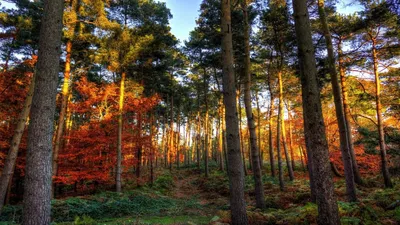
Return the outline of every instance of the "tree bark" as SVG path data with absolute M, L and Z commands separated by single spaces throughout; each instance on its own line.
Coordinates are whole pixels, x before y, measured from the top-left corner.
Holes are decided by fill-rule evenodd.
M 302 87 L 304 127 L 307 148 L 311 154 L 313 179 L 315 183 L 316 196 L 316 200 L 318 207 L 318 216 L 317 220 L 318 224 L 333 225 L 339 225 L 340 221 L 332 177 L 329 160 L 328 146 L 326 138 L 325 129 L 320 98 L 320 94 L 317 81 L 317 76 L 316 63 L 311 33 L 311 28 L 306 0 L 294 0 L 293 4 L 295 23 L 295 28 L 298 47 L 298 54 Z
M 28 148 L 26 158 L 24 197 L 23 208 L 23 225 L 47 225 L 51 223 L 51 186 L 52 164 L 52 145 L 53 123 L 55 111 L 59 66 L 59 60 L 61 51 L 62 19 L 63 15 L 64 1 L 60 0 L 44 0 L 44 8 L 40 31 L 38 61 L 36 66 L 35 85 L 32 102 L 30 123 L 28 131 Z
M 52 167 L 53 175 L 52 173 L 53 178 L 58 175 L 58 157 L 61 144 L 61 140 L 63 135 L 65 120 L 66 113 L 68 104 L 68 100 L 71 78 L 70 80 L 71 70 L 71 59 L 72 45 L 72 41 L 68 39 L 66 46 L 66 57 L 64 75 L 63 87 L 62 88 L 61 106 L 57 129 L 56 133 L 53 154 L 53 158 Z M 54 197 L 56 185 L 53 183 L 52 196 Z
M 391 180 L 390 174 L 388 169 L 386 151 L 386 146 L 384 136 L 384 130 L 383 128 L 384 126 L 382 118 L 382 106 L 380 98 L 381 87 L 379 74 L 378 69 L 378 55 L 376 47 L 376 38 L 369 34 L 372 44 L 373 69 L 374 70 L 375 80 L 375 84 L 376 88 L 375 93 L 376 110 L 377 118 L 377 122 L 379 137 L 379 145 L 380 149 L 382 174 L 383 174 L 385 186 L 387 188 L 393 188 L 393 184 Z
M 244 67 L 244 76 L 245 80 L 244 87 L 244 101 L 247 119 L 249 134 L 250 138 L 249 143 L 251 151 L 251 155 L 253 175 L 255 183 L 256 208 L 265 208 L 264 191 L 262 180 L 262 173 L 260 165 L 259 148 L 257 142 L 256 127 L 252 110 L 251 101 L 251 84 L 250 61 L 250 28 L 248 14 L 248 7 L 247 0 L 242 0 L 241 2 L 243 14 L 244 26 L 244 46 L 245 48 L 244 52 L 245 56 Z
M 247 170 L 245 156 L 244 147 L 244 143 L 242 127 L 242 116 L 241 112 L 242 110 L 240 98 L 240 91 L 238 91 L 237 94 L 237 101 L 239 112 L 238 110 L 239 122 L 239 127 L 240 143 L 240 147 L 243 164 L 244 174 L 246 176 L 248 175 L 248 171 Z
M 4 167 L 1 174 L 0 181 L 0 212 L 1 212 L 6 198 L 7 192 L 8 187 L 12 181 L 12 177 L 14 172 L 16 161 L 18 156 L 18 152 L 21 139 L 25 129 L 25 125 L 29 116 L 31 106 L 35 83 L 35 77 L 33 77 L 29 86 L 29 89 L 21 112 L 19 115 L 13 137 L 11 142 L 9 151 L 6 159 L 4 163 Z
M 342 96 L 343 108 L 345 117 L 346 125 L 346 129 L 348 137 L 348 139 L 347 137 L 350 154 L 351 154 L 352 162 L 354 176 L 354 180 L 357 184 L 361 185 L 363 183 L 359 170 L 353 143 L 352 136 L 352 127 L 350 122 L 351 118 L 350 109 L 348 101 L 347 87 L 345 74 L 345 70 L 344 66 L 342 49 L 341 44 L 341 39 L 339 39 L 338 48 L 338 53 L 339 69 L 340 77 L 342 92 Z
M 226 133 L 229 165 L 228 170 L 230 193 L 230 198 L 231 220 L 233 225 L 247 225 L 248 221 L 246 211 L 246 205 L 244 195 L 244 175 L 243 166 L 240 154 L 240 148 L 238 120 L 237 115 L 236 100 L 235 81 L 233 63 L 232 31 L 231 20 L 231 0 L 221 0 L 222 18 L 221 17 L 222 38 L 223 85 L 226 127 Z
M 327 21 L 325 13 L 324 4 L 324 0 L 318 0 L 318 9 L 320 20 L 323 30 L 327 48 L 328 54 L 328 62 L 329 72 L 331 76 L 331 80 L 332 88 L 334 99 L 335 109 L 339 130 L 340 146 L 342 158 L 344 166 L 346 186 L 347 199 L 351 202 L 357 201 L 356 192 L 352 162 L 352 159 L 349 148 L 349 144 L 345 118 L 344 113 L 341 92 L 340 84 L 339 84 L 333 47 L 332 40 Z
M 274 100 L 271 85 L 270 78 L 268 78 L 268 87 L 270 95 L 270 99 L 269 116 L 268 122 L 269 128 L 269 155 L 270 159 L 271 175 L 273 177 L 275 177 L 276 172 L 275 171 L 275 163 L 273 149 L 273 137 L 272 133 L 273 121 L 273 107 L 274 103 L 273 102 Z

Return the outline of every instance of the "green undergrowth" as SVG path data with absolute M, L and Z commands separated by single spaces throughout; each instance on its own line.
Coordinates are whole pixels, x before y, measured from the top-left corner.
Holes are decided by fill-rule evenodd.
M 65 199 L 52 201 L 52 220 L 55 222 L 76 222 L 73 224 L 91 224 L 90 220 L 97 221 L 106 218 L 117 218 L 131 216 L 131 217 L 154 216 L 163 216 L 172 217 L 185 214 L 189 215 L 194 214 L 195 210 L 200 210 L 202 206 L 199 203 L 195 198 L 187 200 L 175 199 L 165 194 L 173 187 L 173 177 L 167 174 L 159 176 L 152 187 L 148 186 L 143 186 L 134 190 L 122 193 L 106 192 L 94 195 L 78 197 L 73 197 Z M 0 216 L 0 221 L 6 224 L 21 223 L 21 214 L 22 210 L 20 205 L 15 206 L 6 206 Z

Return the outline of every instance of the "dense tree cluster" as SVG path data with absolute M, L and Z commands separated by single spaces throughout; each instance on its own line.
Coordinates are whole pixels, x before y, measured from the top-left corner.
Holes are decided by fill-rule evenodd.
M 50 224 L 50 200 L 57 197 L 91 193 L 99 188 L 121 192 L 130 182 L 138 186 L 155 181 L 155 167 L 173 170 L 193 165 L 207 178 L 211 169 L 226 170 L 230 186 L 230 204 L 232 224 L 248 224 L 244 191 L 245 175 L 250 174 L 254 177 L 254 197 L 256 207 L 262 209 L 266 206 L 263 173 L 278 178 L 280 190 L 285 191 L 288 183 L 307 170 L 310 181 L 311 201 L 318 203 L 318 224 L 340 224 L 333 175 L 345 177 L 347 201 L 357 201 L 357 188 L 365 184 L 363 178 L 368 174 L 382 174 L 382 181 L 387 189 L 394 186 L 390 175 L 399 172 L 400 126 L 399 8 L 395 1 L 358 1 L 360 12 L 348 15 L 338 13 L 334 2 L 293 0 L 293 5 L 284 0 L 259 1 L 255 0 L 202 0 L 199 16 L 188 40 L 181 44 L 171 32 L 169 21 L 172 16 L 166 4 L 153 0 L 71 0 L 11 1 L 16 7 L 0 9 L 0 43 L 1 55 L 0 92 L 0 211 L 5 203 L 21 201 L 24 191 L 24 224 Z

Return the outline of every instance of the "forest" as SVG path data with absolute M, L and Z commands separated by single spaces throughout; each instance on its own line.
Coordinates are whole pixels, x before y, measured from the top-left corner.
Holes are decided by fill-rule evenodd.
M 396 0 L 346 0 L 347 7 L 355 7 L 359 10 L 349 13 L 340 13 L 338 0 L 202 0 L 200 5 L 193 5 L 198 11 L 196 22 L 187 40 L 180 40 L 172 33 L 170 22 L 173 16 L 167 2 L 151 0 L 6 0 L 0 3 L 0 224 L 48 225 L 141 224 L 180 224 L 245 225 L 249 224 L 390 225 L 400 224 L 400 2 Z

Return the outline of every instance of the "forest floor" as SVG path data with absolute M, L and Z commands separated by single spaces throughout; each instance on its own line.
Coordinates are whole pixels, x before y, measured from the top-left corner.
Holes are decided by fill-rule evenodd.
M 126 182 L 124 188 L 125 192 L 121 194 L 104 191 L 97 194 L 53 200 L 52 217 L 56 225 L 92 225 L 97 224 L 112 225 L 123 224 L 127 225 L 140 224 L 208 224 L 221 225 L 230 223 L 229 204 L 229 188 L 226 173 L 213 168 L 208 179 L 198 169 L 190 168 L 173 169 L 172 174 L 169 170 L 161 169 L 157 171 L 157 177 L 153 185 L 143 185 L 137 188 L 135 182 Z M 254 183 L 251 175 L 246 176 L 245 189 L 248 215 L 251 224 L 316 224 L 317 209 L 316 205 L 310 202 L 309 183 L 305 174 L 299 170 L 295 174 L 297 179 L 292 182 L 286 181 L 286 191 L 280 191 L 278 180 L 267 175 L 263 176 L 267 208 L 263 210 L 256 209 L 254 201 Z M 345 195 L 345 184 L 343 178 L 335 178 L 335 187 L 342 224 L 385 224 L 400 224 L 400 182 L 399 178 L 394 179 L 396 186 L 392 189 L 383 189 L 379 177 L 370 177 L 365 180 L 365 186 L 358 186 L 358 192 L 359 202 L 353 203 L 346 202 Z M 11 224 L 19 224 L 21 215 L 21 205 L 7 206 L 0 217 L 0 225 Z

